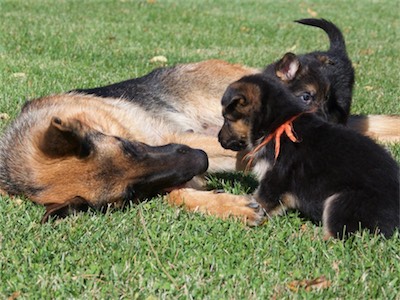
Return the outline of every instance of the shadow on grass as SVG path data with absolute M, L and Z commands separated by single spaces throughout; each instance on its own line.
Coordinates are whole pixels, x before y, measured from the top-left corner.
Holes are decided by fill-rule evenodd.
M 257 180 L 250 174 L 246 174 L 242 172 L 238 172 L 234 173 L 216 173 L 208 176 L 207 187 L 209 189 L 225 189 L 231 187 L 236 187 L 241 190 L 237 192 L 248 193 L 252 193 L 257 188 L 258 184 Z

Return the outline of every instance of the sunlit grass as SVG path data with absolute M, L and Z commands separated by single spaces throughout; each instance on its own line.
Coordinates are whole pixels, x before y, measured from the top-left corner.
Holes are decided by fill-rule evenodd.
M 321 227 L 293 213 L 274 219 L 257 228 L 249 228 L 234 220 L 225 221 L 169 207 L 159 197 L 129 208 L 104 214 L 93 211 L 41 226 L 39 222 L 44 209 L 27 201 L 3 197 L 0 206 L 0 298 L 18 296 L 22 299 L 89 298 L 103 299 L 107 298 L 150 299 L 158 298 L 233 299 L 305 298 L 310 299 L 395 299 L 400 297 L 400 247 L 398 235 L 389 240 L 362 232 L 347 241 L 324 241 Z M 226 0 L 212 1 L 89 1 L 11 0 L 0 2 L 0 110 L 11 118 L 0 121 L 2 128 L 15 117 L 25 99 L 67 91 L 75 88 L 97 86 L 142 75 L 160 65 L 149 62 L 153 56 L 162 55 L 168 58 L 167 65 L 216 58 L 261 67 L 277 59 L 287 51 L 299 53 L 328 48 L 328 41 L 322 31 L 292 23 L 294 19 L 315 15 L 332 20 L 344 30 L 350 56 L 353 60 L 357 74 L 353 113 L 400 113 L 398 80 L 400 55 L 398 4 L 394 1 L 230 1 Z M 219 174 L 209 178 L 209 187 L 223 189 L 236 194 L 252 192 L 256 185 L 253 179 L 242 174 Z M 326 283 L 320 290 L 313 286 L 296 286 L 296 281 L 319 279 Z M 400 148 L 399 144 L 388 147 L 399 162 Z

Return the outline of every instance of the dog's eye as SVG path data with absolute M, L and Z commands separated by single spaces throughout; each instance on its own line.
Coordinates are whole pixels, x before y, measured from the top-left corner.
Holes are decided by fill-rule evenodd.
M 227 115 L 224 116 L 224 121 L 226 125 L 229 125 L 230 123 L 234 121 L 234 120 L 231 114 Z
M 127 140 L 121 139 L 117 139 L 120 141 L 123 153 L 128 156 L 131 157 L 140 158 L 138 157 L 143 157 L 147 152 L 143 144 L 142 144 L 138 142 L 132 142 Z
M 300 97 L 300 99 L 304 102 L 308 104 L 309 103 L 314 100 L 314 96 L 307 92 L 303 93 Z

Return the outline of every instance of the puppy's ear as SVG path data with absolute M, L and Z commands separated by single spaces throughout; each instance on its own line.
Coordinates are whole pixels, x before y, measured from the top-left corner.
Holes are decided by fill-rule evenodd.
M 248 115 L 251 108 L 251 107 L 248 100 L 245 96 L 241 95 L 236 95 L 232 97 L 230 97 L 226 102 L 225 100 L 226 106 L 224 104 L 223 113 L 224 117 L 230 118 L 233 119 L 240 119 Z
M 237 95 L 235 96 L 234 96 L 228 100 L 225 106 L 225 111 L 227 112 L 231 112 L 237 110 L 241 110 L 239 109 L 248 105 L 248 102 L 246 98 L 242 95 Z
M 282 59 L 278 61 L 275 65 L 275 73 L 277 77 L 286 82 L 294 79 L 300 70 L 301 68 L 300 62 L 298 58 L 295 54 L 289 52 L 284 55 Z
M 327 55 L 316 55 L 316 59 L 322 63 L 322 64 L 329 65 L 334 65 L 335 63 L 334 61 L 330 59 Z
M 58 117 L 53 117 L 39 144 L 40 149 L 47 155 L 53 157 L 60 157 L 68 155 L 75 155 L 80 157 L 84 157 L 90 154 L 92 146 L 87 134 L 89 129 L 76 119 L 66 119 L 64 120 Z
M 46 223 L 49 219 L 51 217 L 64 218 L 74 212 L 87 211 L 89 207 L 89 206 L 88 202 L 84 199 L 80 197 L 76 197 L 74 198 L 69 200 L 63 203 L 52 203 L 46 204 L 46 211 L 42 218 L 41 223 L 42 224 Z

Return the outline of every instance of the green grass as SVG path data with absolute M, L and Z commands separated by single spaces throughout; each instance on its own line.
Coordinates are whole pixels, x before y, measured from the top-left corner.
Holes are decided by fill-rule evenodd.
M 347 241 L 322 241 L 322 229 L 293 213 L 277 218 L 258 228 L 249 228 L 236 221 L 224 221 L 167 207 L 160 197 L 127 209 L 103 214 L 91 212 L 41 226 L 39 221 L 44 209 L 27 201 L 17 201 L 4 196 L 0 204 L 0 298 L 37 299 L 72 298 L 93 299 L 117 298 L 140 299 L 176 298 L 215 299 L 303 299 L 400 299 L 400 245 L 398 234 L 389 241 L 363 232 Z M 399 98 L 400 24 L 397 1 L 272 1 L 258 0 L 246 1 L 230 0 L 208 1 L 187 0 L 171 1 L 108 1 L 0 0 L 0 112 L 15 117 L 25 99 L 67 91 L 74 88 L 97 86 L 142 75 L 159 65 L 148 62 L 153 56 L 163 55 L 169 59 L 167 65 L 216 58 L 260 67 L 271 62 L 290 50 L 298 53 L 327 48 L 327 39 L 319 30 L 294 24 L 292 20 L 308 16 L 314 12 L 337 23 L 344 31 L 349 53 L 355 65 L 357 74 L 353 113 L 400 113 Z M 254 188 L 254 182 L 237 175 L 224 175 L 210 178 L 210 185 L 243 194 Z M 324 275 L 330 286 L 320 289 L 295 288 L 294 280 L 316 279 Z M 400 144 L 389 146 L 394 156 L 400 162 Z M 10 120 L 1 120 L 2 129 Z

